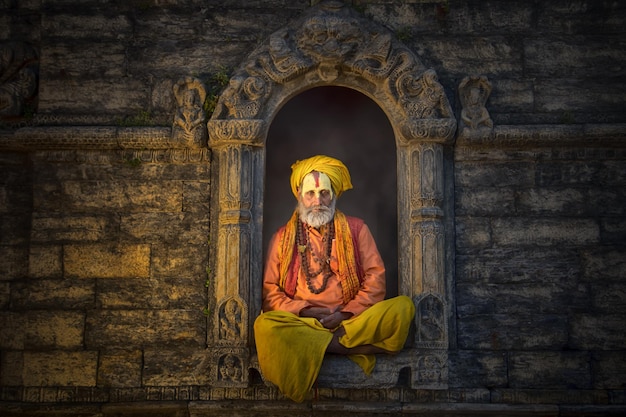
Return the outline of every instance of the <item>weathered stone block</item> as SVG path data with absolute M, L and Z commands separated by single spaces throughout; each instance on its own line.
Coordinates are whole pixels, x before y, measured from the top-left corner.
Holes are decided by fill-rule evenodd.
M 143 386 L 168 386 L 191 385 L 210 385 L 211 368 L 216 365 L 212 363 L 212 355 L 205 349 L 200 350 L 196 349 L 179 349 L 171 350 L 157 349 L 159 350 L 146 349 L 144 353 L 143 382 Z
M 113 351 L 101 351 L 99 360 L 97 382 L 98 386 L 128 388 L 141 386 L 142 350 L 115 350 Z
M 203 280 L 199 279 L 179 277 L 165 278 L 137 280 L 119 279 L 111 278 L 98 281 L 97 304 L 102 309 L 143 309 L 147 308 L 160 309 L 202 309 L 207 303 L 207 293 Z
M 132 115 L 136 115 L 143 111 L 142 102 L 146 107 L 150 96 L 148 87 L 142 81 L 128 77 L 122 77 L 114 79 L 94 79 L 88 80 L 82 79 L 80 83 L 70 75 L 57 79 L 41 79 L 39 93 L 39 111 L 43 113 L 53 113 L 74 112 L 80 114 L 81 110 L 88 108 L 94 113 L 114 112 Z M 75 100 L 77 96 L 81 96 L 81 100 Z M 104 90 L 108 94 L 101 94 Z
M 583 190 L 574 188 L 552 188 L 529 189 L 518 193 L 518 210 L 523 213 L 528 213 L 546 215 L 557 215 L 578 216 L 589 213 L 587 194 Z
M 55 310 L 41 310 L 27 312 L 27 326 L 25 330 L 24 343 L 26 348 L 31 349 L 49 349 L 53 350 L 68 349 L 78 349 L 82 348 L 84 340 L 85 316 L 83 312 L 54 311 Z
M 48 10 L 46 18 L 42 22 L 42 29 L 48 34 L 54 34 L 55 38 L 60 37 L 68 39 L 83 39 L 97 36 L 103 39 L 121 40 L 125 37 L 132 36 L 133 26 L 128 16 L 121 14 L 110 14 L 94 13 L 90 15 L 80 14 L 80 18 L 71 12 L 66 8 L 62 8 L 57 11 L 52 7 Z
M 29 277 L 34 278 L 58 277 L 62 276 L 62 246 L 52 245 L 45 246 L 33 244 L 30 246 L 29 261 Z
M 623 281 L 626 276 L 626 248 L 618 246 L 610 247 L 599 247 L 582 251 L 581 255 L 583 268 L 582 273 L 582 280 L 603 283 L 607 281 Z
M 550 314 L 562 314 L 567 311 L 586 311 L 590 304 L 587 286 L 577 284 L 575 281 L 558 283 L 550 282 L 527 282 L 521 285 L 517 283 L 506 284 L 500 283 L 496 284 L 490 283 L 457 283 L 457 314 L 464 316 L 474 314 L 483 314 L 493 312 L 497 313 L 530 315 L 543 313 Z
M 557 247 L 549 248 L 506 248 L 484 249 L 479 248 L 479 254 L 475 251 L 463 250 L 469 254 L 457 255 L 456 260 L 456 278 L 458 283 L 471 282 L 485 282 L 511 284 L 538 283 L 536 282 L 552 283 L 573 282 L 572 278 L 580 275 L 580 257 L 578 249 Z
M 511 218 L 509 219 L 495 219 L 492 223 L 492 237 L 496 245 L 503 246 L 517 246 L 536 245 L 548 247 L 562 245 L 580 246 L 598 243 L 600 238 L 599 226 L 595 220 L 587 219 L 542 218 L 538 219 L 532 218 Z
M 457 217 L 455 222 L 456 234 L 456 246 L 459 254 L 462 253 L 475 251 L 483 248 L 487 248 L 491 246 L 491 228 L 490 224 L 491 220 L 489 218 L 471 217 Z
M 611 314 L 626 315 L 626 282 L 598 282 L 590 285 L 590 292 L 591 298 L 590 303 L 594 311 L 603 314 Z
M 27 318 L 21 313 L 6 311 L 0 311 L 0 349 L 10 349 L 19 350 L 24 349 L 24 330 L 27 324 Z
M 37 279 L 16 282 L 13 286 L 12 297 L 12 305 L 16 308 L 20 309 L 24 308 L 31 309 L 88 309 L 94 307 L 95 300 L 95 280 L 89 279 L 73 280 L 75 279 Z
M 523 349 L 561 349 L 568 345 L 568 330 L 567 326 L 568 318 L 563 315 L 517 315 L 492 314 L 488 315 L 476 315 L 463 318 L 457 321 L 458 335 L 458 348 L 465 349 L 496 350 Z
M 626 315 L 620 314 L 608 314 L 602 315 L 581 314 L 573 316 L 570 320 L 570 340 L 569 344 L 571 348 L 585 350 L 619 350 L 626 346 Z
M 152 270 L 155 277 L 169 276 L 190 277 L 206 276 L 206 269 L 208 262 L 208 244 L 200 245 L 183 245 L 176 247 L 169 245 L 164 245 L 154 244 L 152 247 Z
M 41 67 L 41 75 L 44 81 L 57 78 L 65 78 L 69 80 L 72 76 L 80 75 L 94 78 L 103 77 L 113 77 L 120 78 L 125 76 L 125 68 L 126 52 L 125 47 L 120 41 L 107 42 L 103 37 L 96 45 L 91 42 L 90 47 L 85 47 L 85 43 L 77 41 L 71 42 L 59 42 L 57 37 L 54 42 L 45 42 L 42 48 L 42 57 L 47 64 Z M 80 19 L 73 19 L 74 23 L 102 18 L 97 15 L 88 17 L 83 15 Z M 118 39 L 123 35 L 118 32 Z
M 626 351 L 618 351 L 594 352 L 592 361 L 593 381 L 594 388 L 599 389 L 622 390 L 626 389 L 626 381 L 623 376 L 626 375 Z
M 22 377 L 25 386 L 82 386 L 87 387 L 96 385 L 96 373 L 98 358 L 98 353 L 94 351 L 76 351 L 72 352 L 62 351 L 36 352 L 24 351 L 24 365 Z
M 109 224 L 113 221 L 105 217 L 93 216 L 74 216 L 52 217 L 44 217 L 41 215 L 34 215 L 32 221 L 31 239 L 36 242 L 75 241 L 96 241 L 104 239 L 111 230 Z
M 0 281 L 0 310 L 3 310 L 8 308 L 10 300 L 11 294 L 11 287 L 8 281 Z
M 194 181 L 185 181 L 183 185 L 183 212 L 200 212 L 205 213 L 209 212 L 210 194 L 210 182 Z
M 600 78 L 615 76 L 618 71 L 614 64 L 617 60 L 623 62 L 626 58 L 624 51 L 616 51 L 613 45 L 607 43 L 605 39 L 590 39 L 582 45 L 575 37 L 567 37 L 557 40 L 548 40 L 544 38 L 536 39 L 529 39 L 524 44 L 524 53 L 525 65 L 528 75 L 533 76 L 541 74 L 543 76 L 558 76 L 563 73 L 563 69 L 567 68 L 570 77 L 585 77 L 591 65 L 599 70 L 595 74 Z
M 123 215 L 121 219 L 121 231 L 126 234 L 132 237 L 146 242 L 171 243 L 182 244 L 180 243 L 206 244 L 209 236 L 209 226 L 208 211 L 204 212 L 190 213 L 131 213 L 127 215 Z
M 182 208 L 182 183 L 178 181 L 154 181 L 146 183 L 141 183 L 133 181 L 126 182 L 118 181 L 107 182 L 87 181 L 69 181 L 61 184 L 62 199 L 69 209 L 76 210 L 116 210 L 132 212 L 159 211 L 180 212 Z
M 467 187 L 471 189 L 478 187 L 497 187 L 504 189 L 511 187 L 525 187 L 534 185 L 535 177 L 534 164 L 529 162 L 507 161 L 505 162 L 491 163 L 487 164 L 483 162 L 458 162 L 455 166 L 455 182 L 457 187 Z
M 65 245 L 64 250 L 64 271 L 65 277 L 72 278 L 147 278 L 150 274 L 150 245 L 142 245 L 120 244 L 116 245 L 104 244 L 85 244 L 83 245 Z
M 511 352 L 509 363 L 509 385 L 513 388 L 530 388 L 539 389 L 544 388 L 559 389 L 590 389 L 592 384 L 589 358 L 587 352 Z
M 520 79 L 510 79 L 504 78 L 490 80 L 493 84 L 493 91 L 486 105 L 488 110 L 497 109 L 498 112 L 506 112 L 523 113 L 533 111 L 534 95 L 531 81 Z
M 479 216 L 483 217 L 492 216 L 499 216 L 514 215 L 516 208 L 516 199 L 515 190 L 512 188 L 505 189 L 493 187 L 487 188 L 473 187 L 459 189 L 457 188 L 455 197 L 455 215 L 460 216 Z
M 523 63 L 523 50 L 520 44 L 516 43 L 512 39 L 497 35 L 479 37 L 462 37 L 447 42 L 440 39 L 434 39 L 430 38 L 420 39 L 420 44 L 441 60 L 440 64 L 448 71 L 454 73 L 467 74 L 469 67 L 472 74 L 491 74 L 496 73 L 501 74 L 514 73 Z
M 0 281 L 5 280 L 11 280 L 27 276 L 28 270 L 28 247 L 12 246 L 0 246 Z
M 507 355 L 503 352 L 491 352 L 469 351 L 462 350 L 450 352 L 449 359 L 449 386 L 454 388 L 463 387 L 506 387 L 508 383 L 507 370 Z
M 0 385 L 5 386 L 12 386 L 14 387 L 23 385 L 23 380 L 22 376 L 23 372 L 23 351 L 4 351 L 0 353 Z
M 144 346 L 178 346 L 182 348 L 186 346 L 204 346 L 206 342 L 206 319 L 200 308 L 193 310 L 100 310 L 91 312 L 87 315 L 85 339 L 88 348 L 138 348 Z
M 29 208 L 25 207 L 20 209 L 19 210 L 20 214 L 4 214 L 0 215 L 0 245 L 24 245 L 28 244 L 28 239 L 30 224 L 30 217 L 27 213 Z M 2 194 L 2 190 L 0 187 L 0 194 Z

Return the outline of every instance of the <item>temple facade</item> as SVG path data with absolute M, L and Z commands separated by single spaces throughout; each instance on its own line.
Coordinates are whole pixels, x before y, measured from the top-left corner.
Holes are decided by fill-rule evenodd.
M 0 4 L 0 227 L 0 411 L 2 415 L 115 416 L 312 415 L 452 415 L 605 416 L 626 413 L 626 74 L 625 7 L 615 2 L 433 1 L 163 1 L 41 0 Z M 408 346 L 396 356 L 379 356 L 373 375 L 367 376 L 347 358 L 329 355 L 308 401 L 293 404 L 265 379 L 258 365 L 252 324 L 260 313 L 263 264 L 270 220 L 279 205 L 270 192 L 270 174 L 278 160 L 287 170 L 298 156 L 295 136 L 304 136 L 309 151 L 349 148 L 341 157 L 368 166 L 381 159 L 385 164 L 364 191 L 386 208 L 363 207 L 381 246 L 389 246 L 388 293 L 410 296 L 417 310 Z M 369 118 L 365 109 L 332 125 L 342 133 L 313 139 L 278 117 L 295 99 L 320 90 L 338 102 L 349 91 L 385 118 L 381 136 L 359 132 L 357 142 L 341 142 Z M 319 115 L 319 106 L 305 100 L 296 111 L 306 118 Z M 273 148 L 278 123 L 295 131 Z M 352 97 L 343 107 L 358 106 Z

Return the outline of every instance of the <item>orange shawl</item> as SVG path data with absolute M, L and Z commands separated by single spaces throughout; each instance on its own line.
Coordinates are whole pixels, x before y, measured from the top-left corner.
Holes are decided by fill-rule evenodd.
M 362 220 L 352 217 L 345 216 L 342 212 L 336 209 L 334 219 L 336 248 L 339 268 L 338 274 L 342 289 L 344 303 L 349 302 L 359 291 L 363 277 L 363 272 L 361 268 L 357 243 L 358 233 L 363 224 Z M 294 297 L 300 265 L 299 256 L 297 256 L 296 231 L 300 220 L 296 209 L 285 228 L 279 244 L 280 276 L 280 287 L 290 297 Z

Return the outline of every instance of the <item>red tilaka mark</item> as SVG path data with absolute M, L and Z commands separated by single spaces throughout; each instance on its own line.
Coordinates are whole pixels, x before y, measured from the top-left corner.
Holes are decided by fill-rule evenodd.
M 313 174 L 315 181 L 315 187 L 318 188 L 319 188 L 319 172 L 317 172 L 315 171 L 311 173 Z

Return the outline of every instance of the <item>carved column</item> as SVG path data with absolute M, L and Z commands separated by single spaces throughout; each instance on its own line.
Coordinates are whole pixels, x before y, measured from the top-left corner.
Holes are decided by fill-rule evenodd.
M 259 281 L 252 276 L 260 276 L 262 261 L 256 258 L 250 247 L 261 244 L 261 224 L 260 214 L 262 178 L 256 178 L 255 174 L 263 172 L 263 149 L 260 135 L 264 124 L 262 120 L 213 120 L 208 123 L 210 139 L 209 145 L 213 150 L 219 171 L 217 189 L 219 204 L 217 224 L 216 267 L 214 275 L 214 293 L 215 305 L 214 322 L 208 337 L 208 345 L 211 350 L 216 365 L 211 376 L 215 386 L 247 386 L 253 321 L 260 308 L 258 304 L 261 289 L 250 285 Z
M 400 248 L 400 267 L 403 271 L 399 292 L 412 297 L 416 307 L 414 347 L 417 355 L 417 367 L 412 377 L 412 386 L 416 388 L 442 389 L 447 387 L 448 307 L 446 288 L 444 206 L 444 146 L 452 140 L 455 124 L 454 120 L 421 119 L 411 121 L 404 126 L 402 139 L 399 143 L 399 170 L 404 171 L 399 177 L 399 190 L 405 190 L 399 201 L 399 215 L 406 220 L 400 231 L 400 244 L 405 246 Z

